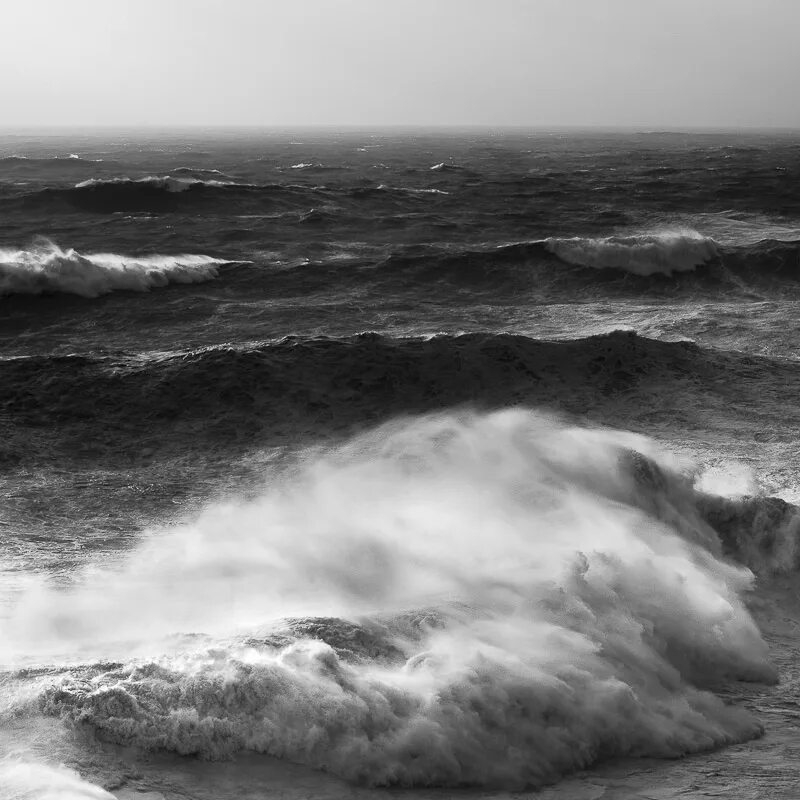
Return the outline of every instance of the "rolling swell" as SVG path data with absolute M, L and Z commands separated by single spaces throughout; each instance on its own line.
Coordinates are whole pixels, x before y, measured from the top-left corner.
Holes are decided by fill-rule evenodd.
M 691 343 L 653 341 L 623 331 L 571 341 L 542 341 L 514 335 L 474 334 L 403 340 L 371 334 L 341 339 L 288 339 L 256 346 L 218 347 L 163 356 L 41 356 L 0 361 L 0 399 L 7 459 L 19 461 L 36 458 L 35 430 L 48 430 L 47 457 L 72 460 L 94 441 L 91 457 L 101 460 L 139 448 L 143 428 L 152 431 L 154 446 L 175 454 L 188 447 L 210 452 L 238 452 L 252 447 L 337 436 L 396 415 L 431 411 L 464 404 L 486 409 L 520 405 L 544 405 L 574 414 L 601 413 L 610 424 L 651 431 L 653 397 L 671 397 L 677 404 L 666 418 L 672 426 L 677 418 L 685 435 L 707 436 L 708 425 L 737 424 L 736 410 L 763 397 L 765 386 L 789 404 L 800 390 L 800 372 L 793 362 L 705 350 Z M 719 409 L 713 419 L 703 413 L 711 398 Z
M 439 286 L 450 291 L 521 296 L 547 301 L 591 297 L 599 290 L 609 295 L 638 297 L 649 293 L 667 295 L 716 296 L 720 294 L 750 295 L 759 291 L 794 291 L 800 275 L 800 242 L 766 240 L 740 247 L 718 245 L 714 240 L 693 232 L 636 237 L 575 238 L 565 239 L 553 238 L 493 246 L 447 246 L 423 244 L 399 246 L 382 258 L 357 258 L 342 264 L 321 260 L 282 274 L 280 280 L 310 291 L 375 283 L 392 291 L 410 291 Z
M 40 157 L 7 156 L 0 158 L 0 172 L 8 171 L 40 174 L 43 169 L 70 172 L 83 171 L 88 167 L 94 167 L 99 163 L 103 163 L 105 159 L 87 159 L 73 154 L 68 156 Z
M 59 418 L 84 417 L 96 409 L 73 405 L 73 398 L 81 396 L 87 401 L 93 396 L 109 410 L 131 403 L 130 414 L 172 418 L 186 414 L 205 417 L 215 410 L 249 410 L 257 417 L 282 418 L 311 416 L 324 424 L 428 410 L 468 402 L 490 405 L 507 405 L 532 399 L 532 389 L 570 382 L 577 390 L 582 381 L 607 391 L 624 390 L 651 371 L 692 373 L 709 357 L 690 342 L 669 343 L 645 339 L 624 331 L 570 341 L 540 341 L 517 335 L 469 334 L 418 339 L 397 339 L 369 333 L 347 338 L 286 339 L 261 345 L 236 347 L 221 346 L 145 359 L 86 356 L 42 356 L 1 361 L 3 409 L 23 414 L 36 407 L 56 413 Z M 182 398 L 194 397 L 187 407 Z
M 167 176 L 162 177 L 98 179 L 87 180 L 67 189 L 49 188 L 14 199 L 14 203 L 29 212 L 48 211 L 54 208 L 68 206 L 85 212 L 105 214 L 119 212 L 174 212 L 181 209 L 218 204 L 223 212 L 231 205 L 256 200 L 265 203 L 296 200 L 299 208 L 308 202 L 313 189 L 280 184 L 258 185 L 211 179 Z

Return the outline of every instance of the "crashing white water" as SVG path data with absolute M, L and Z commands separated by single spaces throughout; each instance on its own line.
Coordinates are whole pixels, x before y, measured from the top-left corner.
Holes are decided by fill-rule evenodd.
M 392 423 L 325 454 L 315 451 L 253 501 L 215 505 L 184 526 L 154 533 L 119 567 L 90 569 L 69 590 L 35 582 L 0 626 L 0 660 L 9 664 L 91 664 L 45 679 L 35 707 L 116 743 L 218 758 L 246 750 L 278 756 L 372 785 L 489 785 L 516 788 L 539 786 L 605 758 L 620 756 L 674 757 L 758 736 L 762 728 L 748 711 L 724 703 L 708 690 L 726 679 L 775 681 L 766 646 L 740 597 L 753 583 L 752 572 L 723 560 L 719 539 L 698 513 L 695 492 L 681 465 L 642 436 L 572 427 L 542 414 L 516 410 L 487 414 L 443 414 Z
M 199 283 L 217 278 L 219 266 L 230 262 L 204 255 L 164 255 L 130 256 L 109 253 L 83 254 L 73 249 L 63 249 L 49 240 L 43 239 L 26 249 L 14 249 L 0 248 L 0 295 L 21 294 L 67 293 L 92 298 L 118 290 L 143 292 L 172 283 Z
M 693 230 L 677 230 L 626 236 L 557 238 L 548 238 L 545 242 L 546 247 L 561 260 L 571 264 L 602 269 L 618 269 L 642 276 L 658 274 L 670 275 L 676 272 L 691 271 L 718 255 L 718 249 L 714 240 Z

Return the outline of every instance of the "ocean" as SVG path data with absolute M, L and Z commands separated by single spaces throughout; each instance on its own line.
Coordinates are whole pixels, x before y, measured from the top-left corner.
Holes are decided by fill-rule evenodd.
M 785 132 L 109 129 L 0 134 L 0 798 L 168 799 L 537 797 L 542 798 L 796 797 L 800 771 L 798 723 L 800 428 L 800 134 Z

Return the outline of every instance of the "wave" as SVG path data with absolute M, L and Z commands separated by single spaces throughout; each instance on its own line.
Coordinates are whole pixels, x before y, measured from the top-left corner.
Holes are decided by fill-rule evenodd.
M 287 169 L 301 171 L 326 172 L 338 172 L 350 170 L 350 167 L 343 165 L 334 166 L 332 165 L 327 165 L 317 162 L 299 162 L 289 166 Z
M 415 195 L 421 194 L 442 195 L 449 195 L 450 192 L 434 188 L 395 187 L 385 184 L 381 184 L 377 186 L 377 191 L 384 191 L 405 193 Z
M 647 438 L 623 432 L 571 426 L 553 417 L 517 408 L 489 414 L 441 414 L 392 422 L 329 451 L 304 453 L 295 467 L 252 502 L 212 506 L 195 521 L 151 536 L 116 570 L 93 569 L 70 591 L 33 587 L 1 627 L 6 662 L 24 654 L 75 653 L 86 664 L 115 654 L 124 658 L 48 677 L 38 708 L 115 743 L 219 759 L 247 749 L 303 763 L 370 785 L 538 787 L 605 759 L 624 756 L 672 758 L 759 736 L 763 728 L 749 711 L 719 700 L 711 691 L 733 679 L 774 683 L 777 673 L 741 596 L 753 587 L 753 573 L 724 559 L 724 543 L 698 510 L 699 496 L 681 463 Z
M 289 425 L 307 414 L 326 424 L 337 420 L 342 424 L 373 418 L 378 409 L 385 415 L 419 412 L 467 402 L 498 406 L 516 402 L 556 400 L 566 380 L 572 392 L 584 381 L 591 393 L 609 393 L 634 386 L 637 381 L 687 373 L 713 380 L 722 367 L 723 357 L 688 342 L 665 342 L 643 338 L 631 332 L 617 332 L 573 340 L 549 341 L 508 334 L 477 333 L 416 338 L 394 338 L 373 333 L 341 338 L 288 338 L 236 347 L 227 345 L 165 354 L 143 362 L 139 357 L 115 364 L 113 377 L 104 358 L 81 357 L 81 363 L 48 356 L 1 362 L 3 399 L 10 410 L 23 411 L 29 401 L 25 399 L 18 408 L 12 392 L 24 377 L 30 382 L 22 394 L 27 398 L 41 377 L 42 382 L 38 405 L 43 408 L 66 397 L 91 397 L 96 391 L 109 411 L 117 405 L 112 394 L 120 390 L 128 403 L 147 402 L 147 409 L 128 406 L 131 417 L 151 417 L 180 404 L 187 391 L 194 395 L 194 403 L 184 412 L 206 418 L 221 411 L 256 411 L 268 425 L 284 417 Z M 237 388 L 242 405 L 234 400 L 227 408 L 219 396 Z M 125 390 L 115 379 L 125 373 Z M 58 410 L 68 419 L 70 404 Z M 765 371 L 776 366 L 766 361 Z
M 365 264 L 363 271 L 349 275 L 338 272 L 335 277 L 342 282 L 356 277 L 361 280 L 393 281 L 398 289 L 440 283 L 473 291 L 510 292 L 531 291 L 541 298 L 583 295 L 601 290 L 612 293 L 635 294 L 681 290 L 690 293 L 744 292 L 781 286 L 791 288 L 790 282 L 800 280 L 800 241 L 762 240 L 743 246 L 721 246 L 712 239 L 691 230 L 623 237 L 597 237 L 549 238 L 490 246 L 452 247 L 429 245 L 400 246 L 379 262 Z
M 717 257 L 719 253 L 716 243 L 711 239 L 691 230 L 682 230 L 626 236 L 614 236 L 602 238 L 592 238 L 576 237 L 567 239 L 551 238 L 545 240 L 546 248 L 568 264 L 604 269 L 618 269 L 642 276 L 648 276 L 656 274 L 671 275 L 676 272 L 689 271 Z
M 128 212 L 134 211 L 169 212 L 202 204 L 220 204 L 223 211 L 236 204 L 249 201 L 266 202 L 280 201 L 297 207 L 318 194 L 316 188 L 281 184 L 253 184 L 215 178 L 190 176 L 189 172 L 180 172 L 177 177 L 173 175 L 141 177 L 92 178 L 65 189 L 47 188 L 13 199 L 14 205 L 20 205 L 28 214 L 33 210 L 52 211 L 54 205 L 66 205 L 86 212 L 101 213 Z
M 184 192 L 194 188 L 203 187 L 232 187 L 255 188 L 255 184 L 238 183 L 234 181 L 229 181 L 214 179 L 178 178 L 168 175 L 162 177 L 150 176 L 134 179 L 125 177 L 119 178 L 94 178 L 83 181 L 75 185 L 75 190 L 103 190 L 108 188 L 129 187 L 150 187 L 164 190 L 171 193 Z
M 217 176 L 229 182 L 234 182 L 233 178 L 226 173 L 218 169 L 212 168 L 208 168 L 181 166 L 170 170 L 171 173 L 179 175 L 189 175 L 193 177 L 199 175 Z
M 432 171 L 444 172 L 453 171 L 461 171 L 466 168 L 457 164 L 446 162 L 441 162 L 434 165 L 429 168 Z
M 228 262 L 202 255 L 156 255 L 135 257 L 113 254 L 82 254 L 72 249 L 63 250 L 55 244 L 42 238 L 36 245 L 26 250 L 0 249 L 0 297 L 5 295 L 65 293 L 90 298 L 121 290 L 142 292 L 171 283 L 198 283 L 217 278 L 219 266 Z
M 104 159 L 99 158 L 95 159 L 86 158 L 70 152 L 67 156 L 33 157 L 14 155 L 10 156 L 0 157 L 0 170 L 4 167 L 19 168 L 55 167 L 62 168 L 79 168 L 104 162 Z
M 796 363 L 707 350 L 688 342 L 655 341 L 621 331 L 568 341 L 535 340 L 522 336 L 479 333 L 421 339 L 397 339 L 370 333 L 344 339 L 296 338 L 237 347 L 223 346 L 142 357 L 40 356 L 0 361 L 0 405 L 14 425 L 5 440 L 6 457 L 24 461 L 37 456 L 28 428 L 60 422 L 47 444 L 49 458 L 76 459 L 73 438 L 83 428 L 88 414 L 95 418 L 95 429 L 110 431 L 96 457 L 114 460 L 140 446 L 142 420 L 147 420 L 153 437 L 159 436 L 165 453 L 189 446 L 199 452 L 238 453 L 246 446 L 271 446 L 345 435 L 365 424 L 404 414 L 424 413 L 462 405 L 490 410 L 516 404 L 545 406 L 576 414 L 603 413 L 610 423 L 623 424 L 654 396 L 682 396 L 679 405 L 693 406 L 700 392 L 719 397 L 722 385 L 735 387 L 721 395 L 739 403 L 759 403 L 767 386 L 779 396 L 791 396 L 800 379 Z M 681 425 L 686 419 L 676 410 Z

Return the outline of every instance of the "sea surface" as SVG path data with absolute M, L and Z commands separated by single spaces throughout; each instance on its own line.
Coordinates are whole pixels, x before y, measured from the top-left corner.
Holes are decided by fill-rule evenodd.
M 0 798 L 144 799 L 537 797 L 544 798 L 797 797 L 800 610 L 796 577 L 800 559 L 800 133 L 538 131 L 110 130 L 0 133 Z

